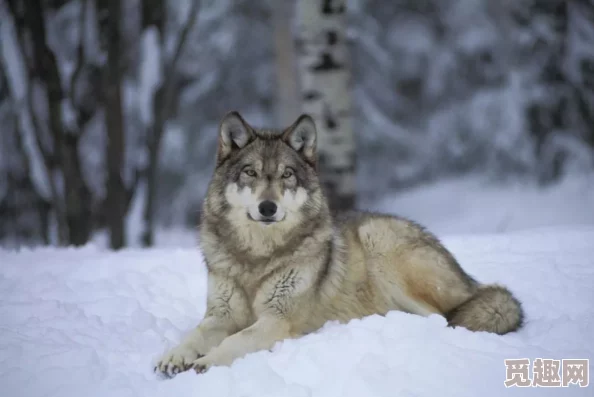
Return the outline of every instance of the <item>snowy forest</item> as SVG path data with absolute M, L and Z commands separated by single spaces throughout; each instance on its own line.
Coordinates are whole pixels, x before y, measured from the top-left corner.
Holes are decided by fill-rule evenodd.
M 163 0 L 1 0 L 0 9 L 0 245 L 85 245 L 96 233 L 108 231 L 112 249 L 132 244 L 153 245 L 156 228 L 196 226 L 201 205 L 214 164 L 218 124 L 225 113 L 237 109 L 252 125 L 283 128 L 308 106 L 309 91 L 303 75 L 304 7 L 312 1 L 187 0 L 167 2 Z M 545 187 L 572 173 L 591 174 L 594 168 L 594 0 L 350 0 L 345 2 L 326 0 L 316 2 L 340 16 L 338 39 L 346 45 L 339 51 L 349 76 L 346 110 L 355 144 L 352 168 L 355 176 L 353 205 L 364 208 L 386 195 L 452 176 L 480 175 L 495 184 L 511 180 Z M 326 108 L 317 117 L 326 123 L 332 116 Z

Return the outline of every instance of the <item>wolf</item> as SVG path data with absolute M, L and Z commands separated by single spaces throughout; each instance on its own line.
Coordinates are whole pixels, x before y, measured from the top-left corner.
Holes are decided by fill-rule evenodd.
M 192 368 L 199 374 L 214 366 L 229 366 L 237 359 L 253 352 L 272 348 L 276 342 L 301 336 L 317 330 L 330 320 L 346 323 L 350 320 L 376 314 L 384 315 L 390 311 L 400 311 L 425 316 L 436 314 L 443 316 L 451 327 L 464 327 L 472 331 L 484 331 L 502 335 L 522 327 L 524 314 L 521 304 L 505 286 L 481 284 L 465 272 L 454 257 L 435 236 L 417 223 L 397 216 L 367 212 L 357 212 L 341 217 L 332 216 L 318 176 L 317 129 L 312 116 L 303 113 L 291 126 L 279 131 L 251 127 L 237 111 L 226 114 L 220 124 L 215 168 L 203 203 L 199 242 L 208 271 L 206 312 L 202 321 L 156 363 L 155 370 L 170 376 Z

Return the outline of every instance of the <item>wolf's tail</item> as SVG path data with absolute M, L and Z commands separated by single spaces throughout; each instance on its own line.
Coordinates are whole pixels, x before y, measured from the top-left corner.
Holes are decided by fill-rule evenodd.
M 524 314 L 521 304 L 512 294 L 507 288 L 499 285 L 485 285 L 479 287 L 476 293 L 466 301 L 446 314 L 449 326 L 455 327 L 461 326 L 473 331 L 486 331 L 502 335 L 519 329 L 523 324 Z

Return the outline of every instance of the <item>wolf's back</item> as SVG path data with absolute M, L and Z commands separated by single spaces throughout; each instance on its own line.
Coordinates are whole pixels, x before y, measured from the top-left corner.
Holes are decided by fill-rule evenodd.
M 521 327 L 523 322 L 523 310 L 520 303 L 506 287 L 498 285 L 485 285 L 478 288 L 475 294 L 466 301 L 446 314 L 446 317 L 450 326 L 461 326 L 469 329 L 473 331 L 484 331 L 496 333 L 501 335 L 510 332 L 515 331 Z

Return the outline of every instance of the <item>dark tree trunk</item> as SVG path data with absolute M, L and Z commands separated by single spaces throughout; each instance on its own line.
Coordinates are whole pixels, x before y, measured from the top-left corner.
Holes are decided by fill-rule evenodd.
M 23 3 L 16 0 L 9 0 L 7 3 L 16 28 L 16 36 L 19 50 L 25 61 L 25 66 L 27 71 L 26 90 L 26 107 L 29 119 L 33 132 L 37 148 L 41 154 L 43 162 L 43 167 L 42 171 L 50 189 L 51 198 L 51 202 L 46 202 L 40 206 L 40 220 L 43 224 L 42 228 L 46 244 L 50 244 L 49 229 L 49 217 L 52 212 L 55 217 L 57 229 L 57 242 L 60 246 L 68 244 L 68 233 L 63 204 L 59 194 L 55 178 L 59 171 L 55 151 L 50 143 L 51 139 L 46 136 L 46 131 L 35 111 L 33 100 L 33 81 L 36 77 L 34 68 L 31 61 L 30 56 L 26 50 L 26 44 L 27 29 Z M 6 77 L 3 73 L 1 78 L 5 79 Z M 15 113 L 15 116 L 18 120 L 19 116 Z M 17 128 L 19 123 L 16 120 Z
M 13 100 L 6 98 L 0 98 L 4 105 L 10 108 L 10 116 L 2 119 L 5 123 L 0 139 L 0 161 L 3 165 L 0 177 L 4 179 L 7 187 L 4 197 L 0 197 L 0 220 L 0 237 L 12 237 L 16 246 L 42 243 L 46 245 L 50 244 L 48 219 L 49 211 L 49 202 L 44 198 L 32 179 L 31 160 L 25 147 L 24 138 L 19 121 L 19 115 Z M 0 87 L 7 87 L 7 82 L 5 74 L 0 69 Z
M 164 128 L 165 121 L 163 115 L 164 111 L 161 107 L 163 90 L 159 89 L 155 94 L 154 107 L 155 114 L 154 115 L 155 119 L 149 137 L 148 145 L 149 159 L 146 177 L 146 200 L 143 214 L 144 228 L 141 240 L 143 246 L 148 247 L 154 245 L 154 225 L 155 203 L 157 192 L 157 182 L 159 155 L 159 151 Z
M 163 109 L 161 109 L 162 97 L 162 86 L 154 93 L 153 108 L 154 122 L 147 132 L 147 146 L 149 157 L 147 168 L 145 173 L 146 181 L 145 190 L 146 197 L 143 212 L 143 229 L 141 237 L 141 244 L 146 247 L 154 245 L 154 219 L 158 164 L 158 155 L 160 144 L 160 138 L 163 132 Z M 142 5 L 142 27 L 143 31 L 153 26 L 158 30 L 161 45 L 164 41 L 164 36 L 165 7 L 162 0 L 143 0 Z
M 42 81 L 47 91 L 46 102 L 49 118 L 49 126 L 53 139 L 54 153 L 62 171 L 64 180 L 63 189 L 64 205 L 68 230 L 68 243 L 78 246 L 87 243 L 90 237 L 92 228 L 91 219 L 91 194 L 82 174 L 78 148 L 79 136 L 77 132 L 67 131 L 62 121 L 62 104 L 65 97 L 61 82 L 55 55 L 49 47 L 47 42 L 45 21 L 43 17 L 43 2 L 39 0 L 31 0 L 24 8 L 25 12 L 24 19 L 31 35 L 32 49 L 32 66 L 34 70 L 33 74 Z
M 31 163 L 23 141 L 23 133 L 20 128 L 17 115 L 15 113 L 13 130 L 14 138 L 14 148 L 18 154 L 19 160 L 17 170 L 9 170 L 9 175 L 14 183 L 16 196 L 19 198 L 13 201 L 13 205 L 15 217 L 15 232 L 22 235 L 18 236 L 28 243 L 41 241 L 45 245 L 49 245 L 50 241 L 49 230 L 49 213 L 51 205 L 48 201 L 43 198 L 37 189 L 31 177 Z M 18 219 L 22 217 L 32 217 L 22 222 Z
M 115 249 L 121 249 L 125 244 L 125 219 L 127 203 L 127 192 L 122 178 L 124 162 L 124 133 L 121 92 L 121 73 L 120 69 L 121 41 L 120 23 L 121 19 L 121 2 L 117 0 L 109 0 L 108 7 L 109 18 L 108 22 L 109 32 L 107 46 L 108 58 L 106 72 L 107 100 L 106 113 L 107 145 L 106 157 L 107 173 L 107 211 L 106 215 L 108 228 L 110 233 L 110 248 Z

